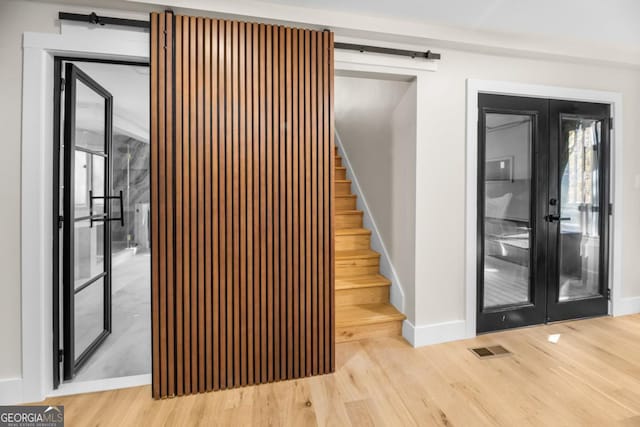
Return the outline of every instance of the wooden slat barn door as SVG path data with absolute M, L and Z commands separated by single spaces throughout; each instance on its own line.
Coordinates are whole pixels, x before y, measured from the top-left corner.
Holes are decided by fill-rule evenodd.
M 333 33 L 154 12 L 151 16 L 151 170 L 153 397 L 160 398 L 322 374 L 334 371 L 334 313 L 333 172 L 334 168 L 333 81 Z

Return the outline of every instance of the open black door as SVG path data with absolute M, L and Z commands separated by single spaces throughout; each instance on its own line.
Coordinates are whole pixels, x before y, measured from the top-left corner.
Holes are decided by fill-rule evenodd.
M 606 315 L 608 310 L 608 292 L 609 224 L 610 218 L 609 199 L 610 105 L 602 104 L 550 100 L 550 168 L 548 229 L 549 285 L 547 322 L 602 315 Z
M 63 250 L 62 274 L 63 280 L 63 309 L 64 380 L 72 379 L 77 369 L 85 363 L 111 332 L 111 269 L 110 228 L 107 221 L 113 220 L 110 200 L 119 198 L 110 195 L 110 164 L 109 160 L 112 132 L 112 95 L 73 64 L 67 63 L 64 69 L 64 108 L 63 183 L 64 187 L 62 228 Z

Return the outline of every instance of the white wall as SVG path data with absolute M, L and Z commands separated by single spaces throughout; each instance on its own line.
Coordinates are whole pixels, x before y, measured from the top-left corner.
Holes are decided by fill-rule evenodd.
M 391 156 L 389 160 L 392 174 L 391 193 L 388 205 L 392 212 L 392 220 L 390 224 L 390 230 L 386 233 L 385 244 L 393 264 L 400 280 L 405 297 L 405 314 L 412 323 L 415 318 L 415 234 L 416 147 L 416 120 L 417 88 L 416 82 L 412 81 L 397 104 L 391 116 Z
M 3 59 L 0 63 L 0 79 L 4 82 L 0 99 L 0 129 L 2 129 L 2 154 L 0 158 L 0 199 L 2 207 L 0 211 L 0 290 L 0 355 L 0 379 L 21 376 L 20 267 L 20 227 L 21 221 L 20 202 L 21 198 L 20 175 L 21 152 L 22 34 L 26 31 L 56 32 L 58 28 L 55 19 L 57 9 L 55 5 L 45 5 L 21 1 L 1 1 L 0 6 L 0 55 Z
M 335 80 L 335 102 L 336 128 L 368 206 L 373 221 L 376 225 L 389 256 L 389 261 L 394 268 L 400 283 L 391 284 L 411 293 L 405 296 L 405 301 L 414 301 L 413 294 L 415 274 L 414 268 L 415 210 L 415 148 L 416 126 L 416 83 L 375 77 L 337 76 Z M 415 314 L 413 304 L 405 304 L 405 313 L 411 320 Z M 393 283 L 395 277 L 388 277 Z

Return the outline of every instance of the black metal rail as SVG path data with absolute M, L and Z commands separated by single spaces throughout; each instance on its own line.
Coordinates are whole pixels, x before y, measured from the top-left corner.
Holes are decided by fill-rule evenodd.
M 93 12 L 89 14 L 79 14 L 75 13 L 59 12 L 59 19 L 73 21 L 90 23 L 98 25 L 112 25 L 133 27 L 145 29 L 150 28 L 150 21 L 119 18 L 100 16 Z M 374 46 L 336 42 L 333 47 L 336 49 L 351 50 L 355 51 L 384 54 L 417 58 L 422 58 L 430 60 L 437 60 L 441 59 L 441 55 L 430 50 L 424 51 L 415 51 Z
M 376 53 L 403 56 L 414 58 L 422 58 L 432 60 L 437 60 L 441 59 L 441 55 L 430 50 L 423 52 L 389 48 L 365 45 L 335 42 L 334 46 L 335 49 L 353 50 L 354 51 Z
M 66 20 L 90 23 L 98 25 L 110 25 L 134 27 L 146 29 L 150 28 L 150 21 L 119 18 L 99 16 L 94 12 L 87 14 L 79 14 L 75 13 L 59 12 L 59 20 Z

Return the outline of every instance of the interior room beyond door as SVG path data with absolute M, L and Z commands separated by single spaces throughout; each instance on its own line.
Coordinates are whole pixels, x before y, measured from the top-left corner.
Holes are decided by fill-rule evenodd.
M 54 133 L 53 220 L 58 232 L 53 237 L 53 385 L 55 389 L 62 383 L 79 383 L 148 375 L 151 370 L 150 265 L 150 212 L 149 181 L 150 134 L 149 64 L 77 58 L 56 57 L 54 61 Z
M 479 98 L 479 171 L 477 332 L 483 332 L 567 319 L 607 314 L 607 280 L 609 193 L 608 188 L 609 160 L 609 105 L 483 94 Z

